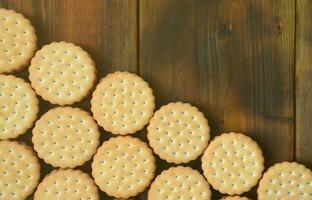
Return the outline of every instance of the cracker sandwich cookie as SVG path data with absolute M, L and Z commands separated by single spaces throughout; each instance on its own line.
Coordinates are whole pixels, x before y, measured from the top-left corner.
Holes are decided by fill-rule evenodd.
M 35 57 L 31 60 L 31 64 L 29 68 L 29 77 L 32 87 L 35 89 L 36 93 L 46 100 L 53 104 L 65 105 L 69 105 L 79 101 L 88 94 L 89 90 L 91 89 L 96 78 L 96 71 L 94 63 L 89 54 L 79 47 L 71 43 L 61 42 L 54 42 L 44 46 L 40 50 L 36 52 Z
M 92 175 L 100 189 L 109 195 L 118 198 L 126 199 L 136 195 L 145 190 L 149 185 L 154 177 L 154 173 L 156 168 L 155 163 L 155 159 L 153 156 L 152 151 L 147 144 L 140 140 L 129 136 L 118 136 L 105 141 L 99 149 L 93 159 L 92 166 Z
M 78 108 L 66 107 L 58 107 L 47 111 L 36 123 L 33 132 L 32 142 L 33 142 L 35 151 L 38 152 L 38 156 L 48 163 L 55 167 L 68 168 L 73 168 L 77 166 L 82 165 L 92 157 L 96 151 L 99 144 L 99 131 L 96 123 L 89 113 Z
M 211 200 L 211 193 L 210 188 L 208 183 L 205 179 L 198 171 L 188 167 L 177 166 L 179 167 L 172 167 L 167 170 L 163 171 L 160 175 L 157 176 L 151 186 L 148 192 L 148 199 L 151 200 L 174 199 L 179 199 L 202 200 Z
M 6 139 L 15 138 L 24 133 L 32 126 L 37 117 L 37 114 L 39 110 L 38 105 L 38 100 L 35 93 L 32 89 L 29 83 L 20 78 L 15 77 L 11 75 L 0 75 L 0 139 L 4 140 Z
M 23 15 L 16 12 L 12 10 L 8 10 L 0 8 L 0 66 L 0 73 L 7 73 L 11 72 L 15 70 L 19 70 L 26 66 L 26 65 L 33 56 L 36 49 L 36 44 L 37 38 L 35 32 L 35 30 L 28 19 L 26 19 Z
M 153 116 L 147 129 L 148 133 L 147 135 L 149 142 L 155 153 L 168 162 L 172 162 L 177 164 L 182 163 L 186 163 L 197 158 L 197 157 L 203 153 L 207 146 L 210 136 L 210 129 L 208 125 L 208 122 L 203 113 L 198 110 L 197 108 L 187 103 L 176 102 L 178 103 L 170 103 L 160 108 Z
M 93 180 L 89 175 L 78 170 L 67 169 L 65 170 L 59 169 L 61 170 L 55 170 L 48 174 L 39 185 L 34 195 L 34 200 L 69 200 L 67 199 L 74 200 L 98 200 L 99 198 L 98 190 Z
M 125 135 L 134 133 L 142 129 L 149 121 L 153 114 L 155 106 L 153 93 L 147 82 L 146 82 L 140 77 L 134 74 L 127 72 L 116 72 L 109 74 L 103 78 L 97 86 L 92 96 L 91 105 L 92 105 L 91 109 L 94 117 L 97 120 L 98 124 L 111 133 Z
M 312 200 L 312 174 L 311 170 L 307 168 L 303 165 L 295 162 L 281 162 L 283 163 L 278 163 L 269 168 L 264 174 L 262 178 L 259 183 L 259 186 L 257 191 L 259 200 L 268 200 L 266 199 L 275 200 L 293 200 L 297 199 L 304 200 Z
M 202 167 L 205 176 L 212 187 L 222 193 L 232 195 L 237 194 L 241 194 L 249 190 L 258 183 L 264 169 L 264 160 L 262 152 L 258 144 L 249 137 L 239 133 L 232 133 L 225 133 L 214 138 L 206 149 L 202 158 Z
M 18 200 L 26 199 L 34 190 L 37 186 L 39 181 L 40 175 L 40 166 L 37 158 L 31 148 L 26 145 L 15 142 L 7 141 L 0 141 L 0 199 L 7 200 L 7 199 Z

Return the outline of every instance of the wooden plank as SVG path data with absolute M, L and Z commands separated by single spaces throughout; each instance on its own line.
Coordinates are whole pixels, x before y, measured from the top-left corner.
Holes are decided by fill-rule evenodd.
M 137 2 L 130 0 L 92 0 L 88 1 L 80 0 L 61 0 L 45 1 L 29 0 L 25 1 L 21 0 L 0 0 L 0 7 L 16 10 L 29 18 L 36 29 L 39 40 L 38 44 L 40 49 L 45 44 L 55 41 L 63 41 L 72 42 L 83 47 L 87 51 L 88 51 L 94 60 L 98 71 L 98 80 L 110 72 L 118 70 L 125 70 L 133 72 L 137 72 L 138 67 L 137 58 L 137 34 Z M 90 95 L 81 102 L 74 105 L 90 111 Z M 29 132 L 16 139 L 32 145 L 31 140 L 31 130 L 27 131 Z M 41 99 L 40 105 L 41 113 L 42 114 L 53 106 Z M 52 166 L 45 164 L 42 160 L 42 177 L 52 170 Z M 79 168 L 90 174 L 90 162 Z M 112 135 L 106 134 L 101 127 L 101 142 Z M 27 69 L 14 75 L 18 75 L 27 79 L 28 75 Z M 101 200 L 109 198 L 101 191 Z
M 263 150 L 266 160 L 265 165 L 269 166 L 276 162 L 293 159 L 294 141 L 294 68 L 295 0 L 279 0 L 275 1 L 265 0 L 250 1 L 238 0 L 199 0 L 195 1 L 179 0 L 145 0 L 140 2 L 140 73 L 151 85 L 154 90 L 158 107 L 171 101 L 180 101 L 189 102 L 202 110 L 208 118 L 212 129 L 212 137 L 231 130 L 248 134 L 259 143 Z M 200 170 L 200 160 L 190 164 Z M 158 168 L 158 172 L 172 165 L 164 164 Z M 220 196 L 215 194 L 214 199 Z
M 312 34 L 311 36 L 312 28 L 312 1 L 306 0 L 297 0 L 296 29 L 296 159 L 297 161 L 306 165 L 312 169 L 312 148 L 311 144 L 312 138 L 311 129 L 312 131 L 312 66 Z

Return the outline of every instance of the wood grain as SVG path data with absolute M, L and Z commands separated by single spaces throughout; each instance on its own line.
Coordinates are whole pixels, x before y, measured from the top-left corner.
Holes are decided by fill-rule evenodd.
M 232 130 L 250 135 L 262 147 L 266 161 L 266 167 L 276 162 L 293 159 L 294 141 L 294 74 L 295 0 L 279 0 L 275 1 L 265 0 L 252 1 L 236 0 L 198 0 L 194 1 L 180 0 L 145 0 L 140 2 L 140 72 L 143 77 L 150 82 L 155 92 L 158 107 L 171 101 L 181 101 L 188 102 L 200 108 L 205 114 L 210 122 L 213 136 Z M 200 161 L 194 162 L 194 167 L 199 169 Z M 166 164 L 159 167 L 159 171 L 170 166 Z M 215 194 L 214 199 L 220 196 Z
M 36 29 L 38 38 L 38 44 L 39 48 L 53 41 L 63 41 L 72 42 L 84 48 L 91 56 L 95 62 L 98 72 L 97 76 L 98 80 L 103 77 L 108 73 L 118 70 L 125 70 L 133 72 L 137 72 L 138 68 L 137 41 L 138 37 L 137 26 L 137 2 L 130 0 L 90 0 L 86 1 L 82 0 L 52 0 L 54 1 L 36 0 L 0 0 L 0 6 L 9 9 L 13 9 L 29 18 Z M 40 116 L 54 106 L 44 101 L 40 97 Z M 74 106 L 78 106 L 90 111 L 90 95 L 81 102 L 75 104 Z M 32 146 L 31 139 L 31 129 L 27 133 L 17 138 L 17 140 L 25 142 Z M 54 168 L 46 164 L 41 160 L 42 172 L 42 178 Z M 90 166 L 91 160 L 83 166 L 78 168 L 91 174 Z M 112 135 L 107 133 L 101 128 L 101 143 Z M 27 69 L 15 74 L 28 80 L 28 74 Z M 108 196 L 101 192 L 101 199 L 108 199 Z M 32 195 L 29 199 L 33 199 Z
M 158 108 L 171 101 L 181 101 L 188 102 L 200 108 L 208 119 L 212 130 L 212 137 L 223 132 L 234 131 L 246 133 L 259 143 L 264 152 L 267 167 L 277 162 L 294 159 L 312 168 L 312 149 L 311 144 L 312 112 L 311 108 L 312 98 L 312 70 L 310 66 L 312 62 L 312 2 L 308 0 L 257 0 L 253 1 L 241 0 L 107 0 L 50 0 L 0 0 L 0 7 L 16 10 L 30 19 L 37 31 L 39 48 L 53 41 L 69 41 L 81 46 L 90 53 L 96 64 L 98 71 L 98 81 L 108 73 L 118 70 L 125 70 L 137 73 L 149 82 L 154 91 Z M 90 111 L 90 95 L 82 101 L 74 105 Z M 40 99 L 40 115 L 55 106 Z M 31 145 L 31 129 L 16 139 Z M 157 173 L 172 166 L 158 158 Z M 42 178 L 54 168 L 42 162 Z M 101 142 L 112 136 L 101 129 Z M 200 160 L 186 164 L 200 170 Z M 27 69 L 14 75 L 28 79 Z M 146 129 L 135 135 L 146 141 Z M 90 173 L 90 162 L 78 168 Z M 146 191 L 134 199 L 146 199 Z M 213 199 L 219 198 L 221 194 L 214 192 Z M 102 191 L 101 199 L 110 199 Z M 254 190 L 246 195 L 255 198 Z
M 312 66 L 312 21 L 312 1 L 306 0 L 297 0 L 296 31 L 296 159 L 297 161 L 306 165 L 312 169 L 312 145 L 311 147 L 312 135 L 311 133 L 312 127 Z

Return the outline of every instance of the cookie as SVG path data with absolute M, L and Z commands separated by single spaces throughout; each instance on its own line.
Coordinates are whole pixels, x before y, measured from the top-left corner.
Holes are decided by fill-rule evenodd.
M 153 116 L 147 129 L 148 133 L 147 135 L 149 142 L 155 153 L 168 162 L 172 162 L 177 164 L 182 163 L 186 163 L 197 158 L 207 147 L 210 136 L 210 130 L 207 119 L 203 116 L 205 115 L 195 107 L 187 103 L 176 102 L 178 103 L 170 103 L 160 108 Z
M 61 42 L 54 42 L 44 46 L 40 50 L 36 52 L 35 57 L 31 60 L 31 64 L 29 68 L 29 77 L 32 87 L 35 89 L 36 93 L 46 100 L 53 104 L 65 105 L 69 105 L 79 101 L 88 94 L 89 90 L 91 89 L 96 78 L 96 71 L 94 63 L 90 56 L 81 48 L 71 43 Z
M 228 197 L 224 197 L 220 200 L 250 200 L 246 197 L 234 196 L 226 196 Z
M 105 141 L 99 149 L 93 159 L 92 166 L 92 175 L 95 179 L 95 183 L 99 186 L 102 191 L 113 197 L 118 198 L 126 199 L 132 196 L 134 196 L 143 191 L 151 182 L 154 176 L 155 168 L 155 159 L 153 156 L 152 151 L 147 145 L 147 144 L 136 138 L 128 136 L 118 136 Z
M 103 127 L 107 131 L 116 134 L 125 135 L 134 133 L 142 129 L 149 121 L 153 114 L 155 106 L 153 93 L 147 82 L 146 82 L 140 77 L 134 74 L 127 72 L 115 72 L 104 77 L 97 86 L 92 96 L 91 104 L 91 108 L 94 117 L 97 121 L 99 125 Z
M 202 167 L 205 176 L 212 187 L 222 193 L 232 195 L 237 194 L 241 194 L 248 191 L 257 184 L 262 175 L 264 168 L 264 160 L 262 152 L 260 148 L 255 141 L 254 141 L 249 137 L 239 133 L 225 133 L 214 138 L 206 149 L 202 158 Z
M 6 141 L 0 141 L 0 199 L 6 200 L 7 199 L 26 199 L 34 190 L 37 186 L 39 181 L 40 175 L 40 166 L 37 158 L 31 148 L 23 144 L 18 143 L 4 140 Z
M 39 110 L 38 105 L 38 100 L 35 93 L 32 89 L 29 83 L 20 78 L 15 77 L 11 75 L 0 75 L 0 139 L 4 140 L 6 139 L 15 138 L 24 133 L 32 126 L 37 117 L 37 114 Z
M 90 160 L 96 151 L 99 144 L 99 132 L 98 127 L 94 120 L 89 113 L 78 108 L 64 107 L 59 107 L 52 109 L 46 113 L 37 121 L 33 130 L 33 134 L 32 141 L 34 145 L 34 148 L 40 158 L 41 158 L 46 162 L 56 167 L 67 168 L 73 168 L 83 164 L 87 161 Z
M 156 177 L 150 188 L 148 192 L 148 200 L 172 199 L 179 199 L 202 200 L 211 200 L 211 193 L 209 185 L 205 179 L 198 171 L 188 167 L 177 166 L 179 167 L 172 167 L 167 170 L 163 171 L 161 174 Z
M 266 199 L 275 200 L 281 200 L 279 199 L 288 200 L 292 200 L 296 199 L 305 200 L 312 200 L 312 174 L 311 170 L 302 165 L 295 162 L 283 162 L 274 165 L 267 170 L 264 174 L 262 178 L 259 183 L 259 186 L 257 191 L 259 200 L 268 200 Z
M 0 66 L 0 73 L 7 73 L 11 72 L 15 70 L 19 70 L 26 66 L 26 65 L 33 56 L 36 49 L 36 44 L 37 38 L 35 32 L 35 30 L 28 19 L 26 19 L 23 15 L 16 12 L 12 10 L 8 10 L 0 8 Z
M 98 200 L 99 198 L 98 190 L 93 180 L 89 175 L 78 170 L 67 169 L 65 170 L 59 169 L 61 170 L 55 170 L 48 174 L 39 185 L 34 195 L 34 200 L 66 200 L 68 199 L 73 200 Z

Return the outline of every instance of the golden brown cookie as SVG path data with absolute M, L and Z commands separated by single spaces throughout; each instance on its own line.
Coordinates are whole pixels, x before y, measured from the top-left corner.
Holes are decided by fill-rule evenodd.
M 202 167 L 205 176 L 212 187 L 222 193 L 232 195 L 237 194 L 241 194 L 249 190 L 258 183 L 264 169 L 264 160 L 262 152 L 260 148 L 255 141 L 254 141 L 249 137 L 239 133 L 232 133 L 225 133 L 214 138 L 206 149 L 202 158 Z
M 23 144 L 20 144 L 16 142 L 6 141 L 0 141 L 0 200 L 13 200 L 26 199 L 34 190 L 37 186 L 39 181 L 40 175 L 40 166 L 37 158 L 31 148 Z
M 26 19 L 23 15 L 16 12 L 12 10 L 8 10 L 0 8 L 0 66 L 0 73 L 7 73 L 11 72 L 15 70 L 19 70 L 26 66 L 26 65 L 33 56 L 36 49 L 36 44 L 37 38 L 35 32 L 35 30 L 28 19 Z
M 173 162 L 177 164 L 182 163 L 186 163 L 197 158 L 197 157 L 203 153 L 207 146 L 210 136 L 208 122 L 203 113 L 198 110 L 197 108 L 187 103 L 176 102 L 178 103 L 170 103 L 160 108 L 153 116 L 147 129 L 148 133 L 147 135 L 149 142 L 155 153 L 168 162 Z
M 0 139 L 4 140 L 6 139 L 15 138 L 24 133 L 32 126 L 37 117 L 37 114 L 39 110 L 38 105 L 38 100 L 35 93 L 32 89 L 29 83 L 20 78 L 15 77 L 11 75 L 0 75 Z
M 37 121 L 33 131 L 32 141 L 34 145 L 34 149 L 38 152 L 38 156 L 48 163 L 55 167 L 68 168 L 73 168 L 83 164 L 87 161 L 90 160 L 95 153 L 99 144 L 99 132 L 98 127 L 94 120 L 89 113 L 78 108 L 66 107 L 58 107 L 53 109 L 52 109 L 46 113 Z
M 92 166 L 92 175 L 94 178 L 96 183 L 102 191 L 106 192 L 107 194 L 116 198 L 121 198 L 126 199 L 136 195 L 144 190 L 152 181 L 156 167 L 155 164 L 155 159 L 150 148 L 149 148 L 147 144 L 136 138 L 128 136 L 125 137 L 119 136 L 104 142 L 97 152 L 93 159 Z
M 71 43 L 61 42 L 54 42 L 44 46 L 40 50 L 36 52 L 35 57 L 31 60 L 31 64 L 29 68 L 29 77 L 32 87 L 35 89 L 36 93 L 46 100 L 53 104 L 65 105 L 69 105 L 79 101 L 88 94 L 89 90 L 91 89 L 96 78 L 96 70 L 93 61 L 87 52 L 86 52 L 81 48 Z
M 67 169 L 65 170 L 59 169 L 61 170 L 55 170 L 48 174 L 39 185 L 36 191 L 34 196 L 34 200 L 76 200 L 98 200 L 99 198 L 98 190 L 93 180 L 89 175 L 78 170 Z
M 147 82 L 146 82 L 140 77 L 134 74 L 127 72 L 115 72 L 104 77 L 97 86 L 92 96 L 91 105 L 92 105 L 91 109 L 94 117 L 97 120 L 98 124 L 111 133 L 125 135 L 134 133 L 142 129 L 149 121 L 153 114 L 155 106 L 153 93 Z
M 266 200 L 268 199 L 273 200 L 282 200 L 280 199 L 287 200 L 312 200 L 312 174 L 311 170 L 302 165 L 295 162 L 281 162 L 283 163 L 278 163 L 269 168 L 264 174 L 262 178 L 259 183 L 258 191 L 258 200 Z
M 177 166 L 179 167 L 172 167 L 167 170 L 163 171 L 160 175 L 157 176 L 151 186 L 148 192 L 148 199 L 151 200 L 174 199 L 179 199 L 202 200 L 211 200 L 211 193 L 210 188 L 208 183 L 205 179 L 198 171 L 188 167 Z

